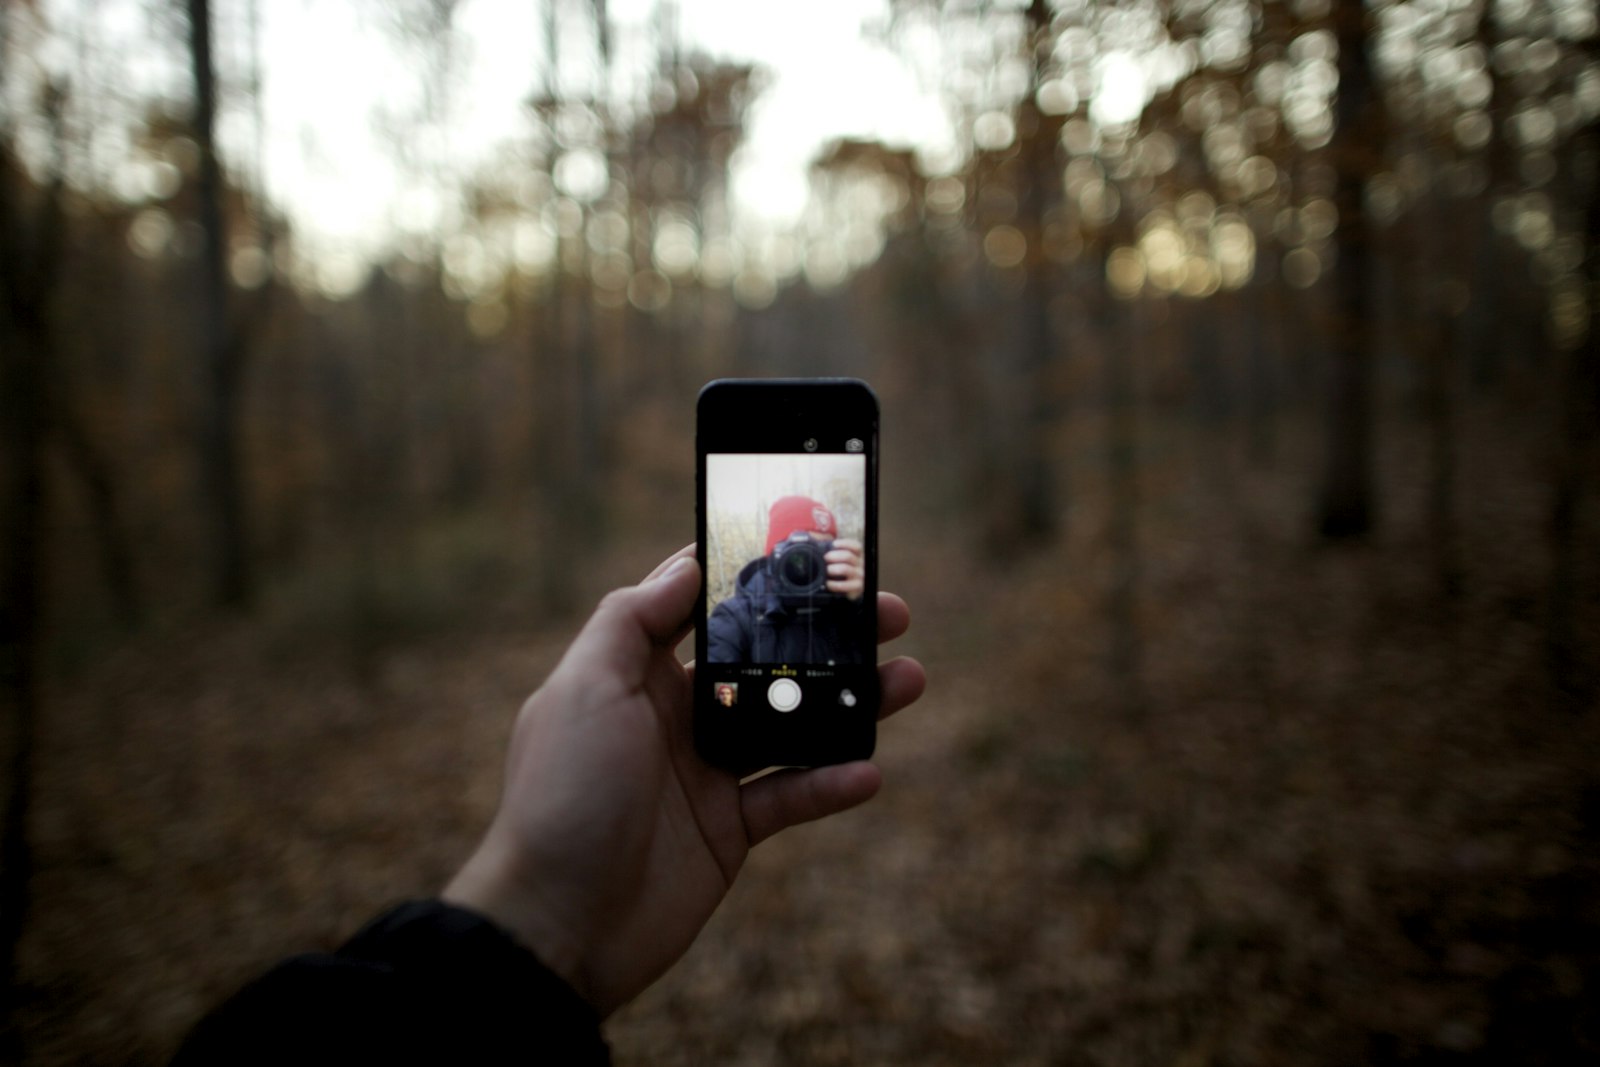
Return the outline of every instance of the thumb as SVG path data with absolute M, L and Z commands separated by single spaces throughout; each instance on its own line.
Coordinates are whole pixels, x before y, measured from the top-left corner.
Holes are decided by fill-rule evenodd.
M 700 589 L 700 567 L 693 557 L 683 556 L 676 559 L 662 574 L 650 578 L 625 594 L 632 602 L 632 613 L 639 624 L 655 643 L 677 641 L 690 619 Z
M 584 629 L 575 645 L 592 645 L 625 651 L 629 655 L 647 656 L 650 645 L 675 644 L 688 624 L 698 594 L 700 570 L 697 562 L 689 555 L 674 560 L 661 574 L 651 576 L 639 585 L 615 590 L 604 598 Z
M 685 556 L 672 563 L 665 571 L 636 586 L 613 591 L 604 598 L 562 660 L 562 668 L 588 677 L 591 681 L 612 677 L 631 687 L 640 683 L 654 649 L 675 644 L 688 624 L 699 591 L 699 566 L 693 558 Z

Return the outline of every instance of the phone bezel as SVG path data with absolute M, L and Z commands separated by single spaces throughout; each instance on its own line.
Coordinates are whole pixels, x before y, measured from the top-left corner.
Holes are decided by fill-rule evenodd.
M 816 766 L 869 757 L 874 749 L 880 696 L 876 671 L 876 601 L 878 586 L 878 546 L 879 404 L 867 383 L 849 378 L 815 379 L 721 379 L 705 385 L 698 398 L 696 428 L 696 545 L 703 559 L 707 547 L 706 456 L 713 453 L 804 453 L 797 445 L 808 437 L 818 438 L 817 453 L 845 453 L 844 441 L 862 439 L 866 470 L 863 542 L 866 610 L 871 613 L 864 629 L 863 665 L 852 673 L 851 691 L 859 693 L 856 706 L 847 711 L 810 709 L 806 715 L 776 712 L 763 701 L 743 703 L 732 712 L 715 703 L 713 671 L 697 670 L 694 688 L 695 742 L 705 759 L 743 774 L 771 766 Z M 704 569 L 695 614 L 695 662 L 707 664 L 707 578 Z

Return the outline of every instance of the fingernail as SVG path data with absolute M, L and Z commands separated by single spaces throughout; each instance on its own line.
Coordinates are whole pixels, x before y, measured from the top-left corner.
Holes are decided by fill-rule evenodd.
M 692 561 L 691 557 L 681 557 L 673 562 L 661 576 L 661 580 L 666 580 L 683 571 Z

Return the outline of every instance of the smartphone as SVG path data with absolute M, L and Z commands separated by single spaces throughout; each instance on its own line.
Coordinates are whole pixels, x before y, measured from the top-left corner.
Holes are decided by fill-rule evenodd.
M 708 761 L 743 774 L 775 766 L 818 766 L 869 757 L 874 748 L 880 697 L 876 664 L 879 405 L 868 385 L 853 379 L 714 380 L 701 391 L 697 407 L 697 542 L 703 577 L 696 620 L 695 733 L 697 748 Z

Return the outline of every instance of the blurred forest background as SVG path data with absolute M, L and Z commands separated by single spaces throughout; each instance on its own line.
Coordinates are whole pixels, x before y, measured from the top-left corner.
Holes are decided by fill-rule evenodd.
M 685 30 L 694 3 L 417 0 L 316 5 L 244 0 L 15 0 L 0 6 L 0 533 L 3 537 L 0 966 L 7 1062 L 160 1063 L 204 1008 L 283 954 L 333 945 L 388 901 L 436 891 L 487 823 L 510 719 L 596 597 L 692 538 L 692 400 L 712 376 L 853 374 L 883 398 L 883 583 L 911 599 L 930 695 L 882 731 L 886 794 L 863 810 L 766 844 L 684 964 L 609 1024 L 619 1063 L 1564 1063 L 1600 1061 L 1600 562 L 1597 558 L 1600 61 L 1594 0 L 936 0 L 729 7 L 776 40 L 843 11 L 945 121 L 940 137 L 835 136 L 809 161 L 802 205 L 781 224 L 753 222 L 734 191 L 772 78 L 762 63 L 700 46 Z M 333 174 L 338 203 L 380 219 L 357 240 L 332 237 L 272 182 L 274 152 L 319 153 L 341 132 L 273 116 L 269 89 L 324 73 L 333 11 L 392 62 L 343 72 L 349 86 L 383 84 L 384 187 Z M 502 9 L 531 23 L 515 133 L 475 156 L 458 152 L 474 59 L 467 27 Z M 878 83 L 829 52 L 807 58 L 869 104 Z M 303 51 L 266 32 L 290 10 L 305 21 Z

